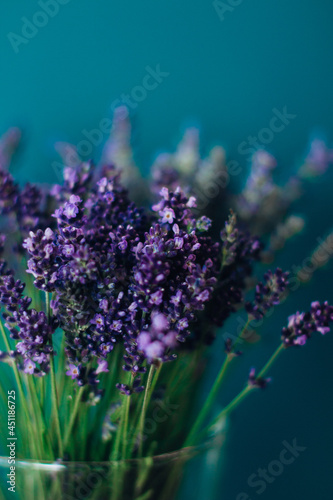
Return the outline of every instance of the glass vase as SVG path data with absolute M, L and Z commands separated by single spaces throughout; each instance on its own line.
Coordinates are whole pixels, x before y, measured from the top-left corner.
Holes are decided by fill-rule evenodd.
M 190 447 L 162 455 L 124 461 L 102 462 L 38 462 L 30 460 L 16 460 L 15 469 L 11 469 L 7 457 L 0 457 L 0 481 L 3 498 L 17 500 L 176 500 L 186 469 L 190 467 L 195 459 L 200 460 L 200 474 L 195 473 L 195 481 L 191 480 L 191 489 L 198 492 L 195 482 L 198 487 L 208 473 L 214 476 L 223 439 L 221 434 L 197 447 Z M 192 500 L 203 498 L 191 493 Z

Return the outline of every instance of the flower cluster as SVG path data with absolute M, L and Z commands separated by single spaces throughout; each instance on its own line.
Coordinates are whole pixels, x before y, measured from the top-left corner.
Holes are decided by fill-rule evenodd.
M 296 312 L 296 314 L 292 315 L 288 318 L 288 325 L 282 331 L 282 340 L 285 347 L 298 346 L 304 345 L 314 332 L 318 332 L 324 335 L 330 331 L 330 323 L 333 322 L 333 306 L 330 306 L 327 301 L 322 304 L 316 301 L 312 302 L 310 311 L 304 313 Z
M 48 228 L 44 231 L 31 232 L 23 244 L 30 255 L 28 268 L 35 278 L 35 285 L 41 289 L 55 294 L 51 303 L 53 312 L 66 336 L 66 351 L 70 368 L 67 372 L 81 385 L 88 382 L 94 386 L 102 362 L 113 349 L 115 342 L 124 338 L 127 323 L 133 314 L 129 308 L 129 280 L 135 261 L 134 249 L 139 242 L 138 229 L 142 230 L 146 216 L 129 201 L 125 190 L 120 186 L 116 172 L 113 177 L 100 179 L 93 189 L 84 194 L 82 187 L 84 183 L 72 184 L 80 187 L 79 191 L 85 196 L 85 202 L 78 194 L 71 194 L 63 204 L 55 211 L 54 216 L 57 222 L 57 227 L 54 231 Z
M 162 314 L 158 313 L 152 317 L 152 323 L 150 328 L 148 331 L 144 331 L 139 334 L 137 341 L 138 349 L 143 352 L 147 359 L 151 361 L 158 359 L 162 361 L 166 361 L 170 359 L 165 353 L 170 349 L 174 349 L 177 345 L 177 332 L 170 329 L 170 325 L 166 316 Z
M 49 221 L 48 215 L 45 211 L 43 218 L 41 218 L 41 207 L 43 200 L 42 191 L 36 185 L 32 185 L 28 183 L 21 189 L 16 183 L 10 173 L 0 167 L 0 215 L 13 215 L 10 224 L 18 229 L 20 236 L 19 240 L 14 249 L 21 250 L 22 241 L 26 238 L 30 230 L 34 229 L 39 225 L 41 226 Z
M 10 173 L 0 168 L 0 215 L 6 215 L 13 212 L 16 207 L 18 198 L 18 187 Z
M 219 245 L 203 234 L 210 227 L 210 221 L 206 218 L 195 219 L 191 210 L 196 206 L 194 197 L 187 198 L 179 188 L 172 192 L 165 188 L 161 190 L 161 201 L 152 208 L 160 216 L 145 236 L 145 241 L 136 248 L 137 264 L 134 270 L 134 282 L 132 288 L 135 304 L 146 313 L 158 312 L 164 315 L 170 340 L 182 342 L 190 335 L 190 327 L 197 319 L 197 311 L 202 311 L 212 295 L 218 271 Z M 165 351 L 161 344 L 156 344 L 156 338 L 161 332 L 154 326 L 150 331 L 148 326 L 149 333 L 141 333 L 145 346 L 144 352 L 150 352 L 149 337 L 157 352 L 159 345 L 161 356 L 148 356 L 163 359 Z M 146 324 L 144 330 L 148 328 Z
M 274 231 L 271 236 L 268 247 L 265 251 L 263 256 L 263 260 L 267 263 L 273 261 L 276 253 L 285 247 L 286 244 L 289 240 L 302 231 L 305 225 L 305 221 L 303 217 L 292 215 L 286 218 L 283 222 L 279 223 Z
M 257 151 L 253 158 L 249 178 L 241 194 L 224 197 L 223 212 L 226 202 L 238 210 L 230 212 L 218 239 L 217 230 L 208 216 L 203 214 L 193 193 L 210 193 L 213 179 L 219 181 L 219 188 L 225 191 L 227 175 L 224 150 L 216 146 L 205 159 L 200 157 L 198 132 L 194 129 L 187 130 L 175 154 L 161 154 L 154 164 L 153 187 L 155 201 L 151 211 L 139 208 L 120 181 L 121 174 L 112 163 L 117 163 L 128 186 L 133 183 L 130 178 L 137 170 L 130 145 L 130 126 L 127 113 L 122 108 L 116 112 L 115 122 L 103 154 L 103 164 L 96 168 L 91 162 L 81 161 L 73 145 L 57 145 L 65 163 L 63 185 L 54 185 L 49 194 L 31 183 L 20 187 L 6 170 L 14 143 L 0 141 L 0 151 L 7 151 L 7 160 L 0 161 L 0 214 L 14 221 L 20 233 L 18 248 L 29 257 L 26 272 L 33 276 L 35 288 L 51 295 L 51 317 L 30 307 L 31 299 L 24 295 L 24 283 L 15 280 L 13 272 L 8 271 L 4 261 L 0 261 L 0 300 L 5 310 L 6 327 L 16 342 L 15 350 L 19 365 L 28 373 L 43 374 L 48 371 L 50 356 L 53 352 L 51 337 L 58 324 L 64 333 L 68 375 L 80 385 L 91 384 L 97 391 L 98 375 L 109 370 L 115 345 L 120 344 L 123 350 L 123 369 L 130 374 L 129 382 L 119 380 L 118 388 L 124 395 L 143 390 L 142 376 L 151 364 L 157 365 L 176 359 L 177 353 L 211 341 L 218 327 L 222 326 L 233 312 L 245 306 L 250 319 L 260 319 L 274 306 L 280 303 L 288 284 L 288 274 L 279 269 L 266 272 L 263 282 L 256 285 L 254 302 L 248 303 L 245 299 L 254 265 L 262 259 L 263 244 L 247 230 L 255 227 L 261 234 L 274 228 L 267 259 L 303 226 L 301 219 L 295 217 L 282 221 L 285 211 L 295 197 L 301 174 L 283 190 L 274 183 L 273 174 L 277 162 L 266 151 Z M 291 318 L 283 334 L 285 346 L 304 343 L 310 331 L 326 331 L 331 311 L 327 304 Z M 314 143 L 308 162 L 319 165 L 320 173 L 326 169 L 332 154 Z M 225 344 L 227 354 L 233 352 L 233 343 L 228 339 Z M 249 383 L 254 385 L 259 383 L 251 371 Z
M 310 144 L 309 151 L 305 159 L 304 163 L 301 167 L 299 173 L 300 177 L 309 178 L 317 177 L 322 175 L 326 172 L 329 167 L 333 162 L 333 151 L 327 147 L 326 143 L 322 139 L 316 138 Z
M 69 199 L 73 194 L 84 198 L 92 184 L 94 166 L 92 162 L 79 162 L 72 166 L 66 166 L 63 170 L 64 183 L 61 185 L 54 185 L 51 192 L 54 197 L 59 201 L 64 201 Z
M 129 200 L 126 191 L 120 186 L 118 173 L 109 168 L 108 177 L 102 177 L 87 194 L 84 201 L 76 194 L 72 194 L 54 213 L 58 226 L 56 230 L 48 229 L 30 233 L 23 246 L 30 255 L 28 270 L 35 277 L 35 286 L 47 292 L 55 292 L 51 305 L 55 316 L 66 336 L 66 352 L 69 363 L 68 374 L 80 384 L 89 383 L 93 385 L 99 372 L 95 365 L 105 360 L 117 342 L 123 342 L 125 350 L 124 370 L 132 372 L 133 378 L 132 386 L 118 384 L 123 394 L 142 390 L 141 374 L 145 372 L 145 362 L 164 362 L 175 358 L 173 351 L 190 335 L 191 325 L 197 321 L 197 315 L 211 298 L 217 280 L 220 250 L 219 245 L 203 234 L 211 227 L 208 217 L 194 218 L 195 198 L 188 198 L 179 187 L 174 193 L 162 188 L 160 201 L 152 208 L 156 215 L 148 217 Z
M 260 319 L 274 306 L 279 305 L 288 285 L 288 279 L 289 273 L 284 272 L 278 267 L 274 272 L 268 271 L 264 276 L 264 281 L 257 284 L 255 294 L 255 298 L 253 303 L 246 303 L 246 309 L 249 315 L 250 319 Z
M 249 176 L 241 191 L 233 192 L 231 176 L 242 170 L 236 161 L 227 163 L 224 148 L 216 146 L 203 158 L 200 153 L 199 136 L 197 129 L 187 130 L 175 152 L 159 154 L 153 166 L 151 183 L 143 183 L 131 144 L 131 127 L 128 111 L 123 107 L 116 110 L 111 131 L 99 162 L 83 161 L 75 146 L 60 142 L 55 146 L 63 161 L 63 182 L 51 187 L 17 183 L 8 171 L 20 134 L 14 129 L 0 139 L 0 233 L 5 229 L 6 238 L 0 234 L 0 319 L 0 336 L 6 352 L 0 351 L 0 360 L 14 369 L 13 383 L 21 397 L 22 415 L 27 423 L 19 428 L 26 459 L 101 463 L 163 454 L 196 445 L 200 437 L 220 431 L 227 417 L 247 395 L 268 385 L 271 366 L 286 348 L 304 345 L 314 332 L 327 334 L 333 320 L 333 307 L 326 303 L 312 302 L 310 312 L 295 313 L 276 340 L 277 348 L 259 371 L 251 367 L 245 387 L 213 417 L 213 404 L 224 383 L 230 364 L 237 365 L 240 354 L 247 357 L 245 341 L 253 344 L 261 339 L 255 331 L 269 312 L 289 296 L 288 274 L 280 269 L 268 270 L 267 265 L 305 225 L 305 219 L 288 211 L 308 179 L 324 174 L 332 162 L 332 151 L 321 141 L 314 141 L 303 166 L 282 186 L 274 180 L 277 163 L 267 151 L 256 151 L 251 161 Z M 132 474 L 117 474 L 111 491 L 101 490 L 99 498 L 155 498 L 157 494 L 149 469 L 139 470 Z M 194 396 L 208 360 L 208 345 L 219 335 L 221 361 L 216 378 L 196 417 Z M 330 233 L 309 258 L 295 273 L 303 282 L 331 258 Z M 62 497 L 67 486 L 61 482 L 53 490 Z M 4 405 L 8 396 L 3 393 Z
M 264 199 L 272 195 L 275 188 L 272 177 L 272 173 L 276 166 L 276 161 L 274 157 L 265 151 L 259 150 L 252 156 L 251 171 L 249 176 L 246 185 L 239 199 L 239 212 L 248 218 L 257 213 L 262 204 Z
M 221 327 L 232 313 L 244 303 L 244 296 L 247 287 L 246 278 L 251 275 L 254 263 L 259 260 L 261 255 L 262 245 L 258 238 L 252 236 L 248 233 L 238 229 L 235 214 L 231 213 L 225 224 L 225 228 L 221 232 L 221 238 L 222 244 L 220 249 L 219 264 L 220 271 L 217 277 L 217 281 L 213 296 L 207 308 L 203 317 L 203 329 L 207 325 L 211 325 L 211 329 L 208 333 L 208 338 L 212 338 L 211 332 L 216 326 Z
M 271 381 L 271 378 L 265 378 L 257 376 L 256 377 L 256 373 L 255 368 L 251 368 L 248 379 L 248 382 L 249 386 L 258 388 L 263 389 L 267 387 L 268 383 L 272 382 Z
M 57 325 L 56 317 L 49 321 L 44 312 L 39 312 L 30 307 L 31 303 L 31 299 L 24 295 L 25 284 L 20 281 L 15 279 L 12 271 L 7 269 L 6 262 L 1 259 L 0 272 L 0 302 L 4 308 L 3 317 L 5 321 L 5 326 L 10 333 L 10 337 L 16 341 L 15 351 L 17 360 L 22 368 L 26 373 L 42 375 L 48 372 L 49 368 L 50 355 L 53 351 L 51 340 L 51 336 Z
M 53 284 L 56 278 L 55 272 L 58 267 L 56 249 L 54 242 L 54 233 L 49 227 L 44 231 L 40 229 L 35 233 L 30 230 L 29 237 L 25 239 L 23 246 L 32 257 L 29 259 L 27 272 L 33 275 L 35 279 L 34 283 L 37 288 L 47 291 L 53 291 Z
M 18 198 L 18 203 L 16 213 L 17 220 L 20 232 L 23 240 L 29 232 L 29 231 L 35 229 L 40 221 L 39 219 L 40 215 L 40 208 L 42 201 L 42 191 L 35 185 L 31 185 L 28 182 L 20 192 Z
M 224 149 L 220 146 L 214 146 L 207 156 L 202 158 L 200 155 L 199 138 L 199 131 L 192 127 L 185 131 L 174 153 L 168 153 L 164 152 L 158 155 L 152 167 L 152 192 L 158 194 L 161 188 L 166 187 L 173 192 L 179 185 L 186 191 L 196 196 L 199 207 L 207 207 L 210 200 L 215 198 L 219 195 L 219 202 L 221 202 L 221 194 L 225 197 L 226 191 L 225 189 L 229 181 L 229 177 L 226 166 Z

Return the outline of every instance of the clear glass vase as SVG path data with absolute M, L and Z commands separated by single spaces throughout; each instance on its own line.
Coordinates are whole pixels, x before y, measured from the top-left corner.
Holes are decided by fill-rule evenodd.
M 195 481 L 191 480 L 191 489 L 195 492 L 207 473 L 216 474 L 213 470 L 217 465 L 223 439 L 222 435 L 199 446 L 186 448 L 167 454 L 139 459 L 109 462 L 38 462 L 30 460 L 16 460 L 14 472 L 6 457 L 0 457 L 0 481 L 2 494 L 5 499 L 23 500 L 176 500 L 186 469 L 196 460 L 200 460 L 200 468 L 201 474 L 195 474 Z M 203 497 L 194 493 L 189 497 L 195 500 Z

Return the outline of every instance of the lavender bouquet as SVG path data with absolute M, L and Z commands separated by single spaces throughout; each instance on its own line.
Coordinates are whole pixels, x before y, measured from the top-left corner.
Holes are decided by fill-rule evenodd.
M 315 140 L 303 165 L 283 188 L 273 181 L 275 159 L 265 151 L 255 152 L 247 182 L 240 194 L 233 194 L 228 183 L 232 174 L 221 147 L 214 148 L 207 158 L 200 158 L 197 131 L 188 130 L 175 153 L 159 155 L 154 164 L 150 181 L 143 183 L 130 146 L 130 125 L 126 109 L 118 109 L 100 166 L 80 159 L 74 146 L 60 142 L 56 148 L 64 160 L 63 183 L 54 186 L 18 185 L 7 169 L 20 137 L 17 129 L 10 130 L 0 141 L 0 184 L 1 242 L 0 281 L 2 365 L 1 403 L 2 497 L 24 499 L 114 499 L 158 500 L 175 498 L 186 460 L 220 440 L 227 416 L 252 392 L 267 386 L 270 367 L 284 350 L 303 346 L 312 335 L 327 334 L 333 319 L 333 307 L 326 303 L 313 302 L 307 310 L 289 317 L 281 333 L 276 332 L 276 350 L 260 371 L 251 368 L 243 389 L 217 414 L 214 406 L 230 364 L 237 364 L 240 343 L 255 341 L 255 329 L 265 316 L 289 296 L 288 273 L 278 269 L 261 271 L 303 226 L 305 221 L 289 211 L 307 179 L 325 173 L 333 157 L 322 141 Z M 216 333 L 223 336 L 225 346 L 219 373 L 199 412 L 195 401 Z M 221 330 L 231 314 L 244 318 L 242 329 L 231 336 Z

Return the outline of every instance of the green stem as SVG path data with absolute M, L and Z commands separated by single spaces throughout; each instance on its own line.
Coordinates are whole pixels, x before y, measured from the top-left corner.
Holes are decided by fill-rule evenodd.
M 54 357 L 52 353 L 50 356 L 50 365 L 51 387 L 51 393 L 52 409 L 54 417 L 56 427 L 56 431 L 58 443 L 58 451 L 61 459 L 63 456 L 63 450 L 64 452 L 62 441 L 61 430 L 60 426 L 59 405 L 58 396 L 57 392 L 55 372 L 54 361 Z
M 54 459 L 53 452 L 50 441 L 49 436 L 47 433 L 47 428 L 43 411 L 39 400 L 37 395 L 36 386 L 33 379 L 30 374 L 26 376 L 28 384 L 27 387 L 29 391 L 29 395 L 31 399 L 33 410 L 34 418 L 38 431 L 38 435 L 36 438 L 38 437 L 38 441 L 41 441 L 40 448 L 43 453 L 42 455 L 42 459 Z M 44 449 L 44 443 L 47 448 L 47 457 L 45 456 Z
M 222 256 L 220 268 L 220 272 L 221 274 L 225 263 L 226 255 L 227 257 L 227 252 L 225 248 L 225 246 L 222 251 Z
M 256 387 L 248 385 L 220 412 L 213 420 L 204 430 L 200 435 L 203 438 L 210 431 L 212 431 L 214 427 L 222 418 L 227 416 L 234 408 L 240 404 L 243 399 Z
M 77 393 L 74 404 L 73 411 L 72 409 L 70 420 L 67 428 L 66 431 L 63 444 L 63 449 L 66 450 L 68 443 L 77 415 L 79 407 L 79 404 L 81 400 L 83 392 L 85 387 L 81 386 Z
M 229 414 L 247 395 L 250 391 L 254 389 L 254 387 L 249 385 L 248 385 L 228 404 L 220 414 L 220 416 L 225 416 Z M 218 417 L 214 422 L 220 419 Z
M 129 396 L 125 396 L 124 417 L 123 437 L 122 448 L 122 459 L 126 459 L 127 450 L 131 448 L 129 447 L 127 442 L 128 430 L 129 415 L 130 409 L 131 395 L 127 395 Z M 129 385 L 131 388 L 133 378 L 132 373 L 130 375 Z
M 63 448 L 61 430 L 60 424 L 59 407 L 59 400 L 57 390 L 55 370 L 54 361 L 54 355 L 53 351 L 50 355 L 50 367 L 51 389 L 51 394 L 52 408 L 53 416 L 55 421 L 57 438 L 58 444 L 58 452 L 61 459 L 63 456 Z M 46 311 L 48 322 L 50 324 L 50 300 L 49 293 L 45 291 Z M 52 345 L 52 338 L 50 338 L 50 342 Z
M 151 397 L 154 392 L 156 385 L 162 369 L 163 364 L 161 363 L 157 368 L 154 376 L 151 381 L 149 379 L 150 371 L 148 377 L 147 385 L 144 397 L 146 397 L 146 391 L 147 393 L 147 397 L 145 405 L 145 411 L 142 407 L 142 412 L 140 412 L 140 417 L 137 425 L 135 429 L 134 436 L 139 436 L 139 446 L 142 446 L 143 444 L 142 438 L 143 434 L 145 417 L 146 413 Z M 141 456 L 140 453 L 142 453 L 142 449 L 139 448 L 139 456 Z M 148 390 L 148 383 L 151 386 Z M 143 411 L 144 410 L 144 414 Z
M 163 363 L 162 363 L 157 367 L 156 372 L 151 384 L 150 390 L 148 396 L 147 404 L 148 406 L 152 395 L 153 394 L 159 377 L 163 366 Z
M 247 330 L 249 326 L 250 322 L 250 319 L 249 316 L 243 328 L 240 333 L 237 337 L 233 345 L 233 350 L 234 350 L 236 346 L 237 346 L 241 339 L 244 333 L 248 331 Z
M 188 436 L 184 444 L 184 447 L 191 446 L 196 437 L 197 432 L 199 431 L 207 416 L 215 400 L 229 363 L 229 354 L 224 362 L 211 390 L 207 398 L 205 403 L 192 427 Z
M 11 366 L 12 366 L 17 387 L 18 387 L 19 394 L 24 415 L 26 420 L 28 433 L 30 436 L 34 436 L 34 430 L 32 425 L 29 411 L 27 403 L 25 394 L 24 393 L 23 386 L 20 373 L 19 372 L 15 360 L 12 360 Z M 9 342 L 1 319 L 0 320 L 0 328 L 1 334 L 8 354 L 11 350 Z M 38 458 L 38 450 L 35 439 L 32 439 L 33 443 L 33 447 L 35 452 L 35 458 Z
M 47 317 L 49 323 L 50 317 L 50 302 L 49 293 L 47 292 L 45 292 L 46 309 Z
M 90 407 L 87 406 L 89 405 L 84 405 L 82 409 L 81 407 L 80 417 L 79 438 L 80 440 L 78 453 L 79 457 L 79 460 L 83 460 L 81 461 L 87 460 L 86 455 L 87 436 L 89 433 L 89 429 L 87 428 Z
M 40 405 L 43 412 L 44 412 L 45 396 L 45 376 L 41 377 L 40 378 L 40 392 L 39 390 L 40 398 Z
M 275 361 L 279 355 L 284 349 L 284 344 L 281 344 L 271 357 L 263 368 L 259 373 L 257 377 L 258 378 L 262 378 L 267 372 L 271 366 Z
M 96 422 L 98 422 L 98 426 L 102 426 L 105 416 L 105 406 L 102 401 L 108 402 L 112 400 L 112 391 L 116 383 L 117 372 L 119 363 L 119 358 L 118 354 L 119 352 L 118 347 L 120 346 L 117 345 L 112 354 L 115 356 L 110 359 L 110 371 L 107 373 L 101 373 L 101 385 L 105 390 L 102 400 L 98 404 L 96 414 Z
M 222 418 L 228 415 L 234 408 L 238 406 L 242 401 L 252 390 L 256 388 L 255 386 L 248 385 L 227 405 L 211 423 L 205 430 L 205 432 L 211 430 L 218 421 Z M 262 378 L 273 364 L 279 355 L 284 349 L 284 345 L 282 343 L 273 354 L 258 375 L 257 378 Z
M 8 399 L 8 395 L 4 393 L 6 392 L 4 390 L 1 384 L 0 387 L 0 399 L 1 399 L 3 403 L 5 408 L 7 409 Z
M 121 416 L 117 431 L 114 448 L 113 447 L 111 458 L 112 461 L 117 461 L 118 459 L 120 445 L 122 433 L 124 419 L 125 411 L 125 402 L 124 398 L 128 396 L 123 396 L 123 402 L 124 408 L 122 409 Z
M 231 361 L 234 357 L 232 353 L 229 353 L 225 359 L 223 363 L 219 373 L 209 394 L 207 398 L 205 403 L 192 427 L 188 436 L 184 444 L 185 447 L 190 446 L 194 443 L 197 433 L 200 429 L 209 413 L 215 401 L 218 392 L 220 388 L 226 373 L 229 365 Z M 249 324 L 249 318 L 233 345 L 233 349 L 237 345 L 241 338 L 243 334 L 247 329 Z
M 155 368 L 154 364 L 152 364 L 149 371 L 147 383 L 145 389 L 144 397 L 141 414 L 139 424 L 139 430 L 138 434 L 139 438 L 139 448 L 138 455 L 140 459 L 142 457 L 143 445 L 143 435 L 144 425 L 146 414 L 147 408 L 149 401 L 149 397 L 150 389 L 152 382 L 154 372 Z

